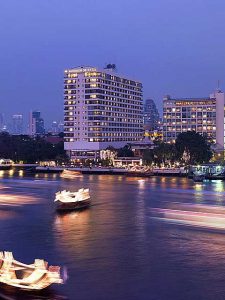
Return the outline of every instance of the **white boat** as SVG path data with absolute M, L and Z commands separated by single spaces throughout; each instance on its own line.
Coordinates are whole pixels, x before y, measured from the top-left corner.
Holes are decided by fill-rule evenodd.
M 76 192 L 72 192 L 64 190 L 60 192 L 57 192 L 56 195 L 55 201 L 57 205 L 57 210 L 72 210 L 85 208 L 89 206 L 90 204 L 90 196 L 89 189 L 85 189 L 84 188 L 80 189 Z
M 32 264 L 26 264 L 16 261 L 13 257 L 12 252 L 0 252 L 0 283 L 1 283 L 17 288 L 25 290 L 41 290 L 46 288 L 55 283 L 60 284 L 65 283 L 61 277 L 60 272 L 60 267 L 56 266 L 49 266 L 48 268 L 48 263 L 46 261 L 39 259 L 35 259 L 35 262 Z

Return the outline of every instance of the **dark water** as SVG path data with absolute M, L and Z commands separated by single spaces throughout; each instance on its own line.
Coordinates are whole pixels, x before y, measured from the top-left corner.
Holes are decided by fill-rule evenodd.
M 209 182 L 202 184 L 196 184 L 186 178 L 153 178 L 145 179 L 95 175 L 79 177 L 74 180 L 62 179 L 55 175 L 41 175 L 34 177 L 12 176 L 8 172 L 0 173 L 0 249 L 12 251 L 18 260 L 30 263 L 36 258 L 43 258 L 53 264 L 67 266 L 69 278 L 65 285 L 55 286 L 48 291 L 39 295 L 18 293 L 0 288 L 0 299 L 37 299 L 106 300 L 149 300 L 216 299 L 225 299 L 225 234 L 196 230 L 155 221 L 151 219 L 150 208 L 162 206 L 167 202 L 204 203 L 218 205 L 225 205 L 225 184 L 220 181 Z M 64 189 L 75 191 L 81 187 L 90 187 L 93 205 L 89 210 L 61 215 L 56 214 L 53 202 L 55 192 Z

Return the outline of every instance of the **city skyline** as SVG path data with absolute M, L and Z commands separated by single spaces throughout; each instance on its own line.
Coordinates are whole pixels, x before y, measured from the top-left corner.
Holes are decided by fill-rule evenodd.
M 119 72 L 142 82 L 144 89 L 144 99 L 151 98 L 155 100 L 158 109 L 162 112 L 162 99 L 165 94 L 175 94 L 180 97 L 192 95 L 198 97 L 207 94 L 217 86 L 217 80 L 220 79 L 222 90 L 224 86 L 225 68 L 221 63 L 225 58 L 223 34 L 223 24 L 225 3 L 219 0 L 213 1 L 195 1 L 195 4 L 185 0 L 181 3 L 177 0 L 170 2 L 164 0 L 154 1 L 143 1 L 141 5 L 135 0 L 114 1 L 113 3 L 106 3 L 102 1 L 77 1 L 75 6 L 74 1 L 67 1 L 67 5 L 58 1 L 53 7 L 51 1 L 37 1 L 31 4 L 28 0 L 24 0 L 22 4 L 12 0 L 1 4 L 0 35 L 5 42 L 1 46 L 0 60 L 2 67 L 0 71 L 1 85 L 0 99 L 4 102 L 4 111 L 5 115 L 20 113 L 24 115 L 29 111 L 36 108 L 43 112 L 43 119 L 50 115 L 54 115 L 53 119 L 62 119 L 63 98 L 62 91 L 63 70 L 71 66 L 84 65 L 92 65 L 103 68 L 106 63 L 116 63 Z M 80 28 L 76 32 L 76 38 L 71 37 L 71 28 Z M 112 16 L 111 21 L 107 20 L 110 12 Z M 76 10 L 76 19 L 72 17 Z M 79 47 L 76 46 L 79 39 Z
M 4 112 L 0 112 L 0 132 L 7 132 L 14 135 L 22 134 L 27 135 L 34 135 L 34 132 L 30 129 L 31 125 L 31 117 L 30 117 L 32 113 L 43 113 L 38 110 L 31 110 L 33 111 L 29 111 L 26 115 L 19 113 L 15 113 L 11 115 L 5 115 Z M 56 134 L 62 132 L 63 132 L 63 120 L 57 120 L 53 118 L 54 119 L 41 119 L 43 123 L 44 127 L 44 130 L 46 134 L 50 133 L 54 133 Z M 38 132 L 39 135 L 42 132 Z

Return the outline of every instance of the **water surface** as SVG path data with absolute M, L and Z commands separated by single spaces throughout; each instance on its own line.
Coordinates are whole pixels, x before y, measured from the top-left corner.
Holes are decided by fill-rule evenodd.
M 15 258 L 30 264 L 36 258 L 43 258 L 53 264 L 65 266 L 68 270 L 69 278 L 66 284 L 62 286 L 55 286 L 41 295 L 18 293 L 0 288 L 0 297 L 8 296 L 4 299 L 49 299 L 92 300 L 142 300 L 225 299 L 225 234 L 204 230 L 198 230 L 188 227 L 172 225 L 165 222 L 156 221 L 151 218 L 151 207 L 163 207 L 171 202 L 178 202 L 224 206 L 225 192 L 224 181 L 213 181 L 202 184 L 197 184 L 186 178 L 174 178 L 154 177 L 145 179 L 103 175 L 85 175 L 72 180 L 59 178 L 58 175 L 39 175 L 27 177 L 21 173 L 17 176 L 9 172 L 0 172 L 0 232 L 1 250 L 13 251 Z M 56 214 L 54 206 L 54 193 L 65 188 L 74 191 L 82 187 L 89 187 L 93 204 L 91 208 L 80 212 L 74 212 L 63 214 Z

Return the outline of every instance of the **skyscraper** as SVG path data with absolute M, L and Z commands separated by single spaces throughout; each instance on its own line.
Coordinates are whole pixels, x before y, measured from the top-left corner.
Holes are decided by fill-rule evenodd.
M 144 108 L 144 125 L 145 129 L 151 131 L 158 130 L 159 126 L 160 116 L 159 118 L 159 113 L 154 101 L 152 99 L 148 99 L 145 101 Z
M 99 69 L 94 67 L 80 67 L 66 70 L 64 74 L 64 125 L 65 141 L 64 145 L 65 149 L 69 151 L 72 158 L 76 158 L 79 151 L 98 151 L 111 145 L 116 148 L 121 147 L 130 142 L 142 140 L 143 132 L 143 110 L 142 87 L 141 83 L 115 73 L 115 69 L 112 64 L 103 69 Z
M 41 112 L 39 111 L 32 111 L 31 113 L 30 111 L 29 126 L 29 133 L 31 136 L 36 135 L 43 135 L 45 132 L 44 125 L 44 121 L 42 117 L 41 119 Z
M 23 134 L 23 116 L 20 114 L 16 114 L 12 116 L 12 134 L 16 135 Z

